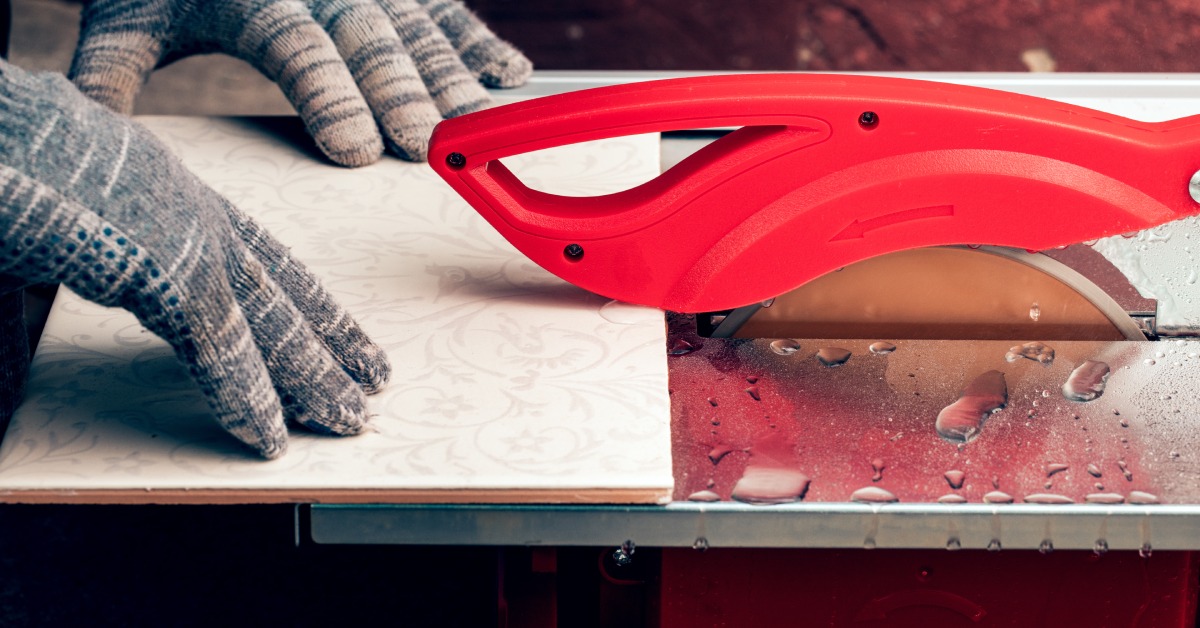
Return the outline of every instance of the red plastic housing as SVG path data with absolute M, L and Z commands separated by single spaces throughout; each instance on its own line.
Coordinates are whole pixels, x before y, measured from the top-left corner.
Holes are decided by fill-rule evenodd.
M 1040 250 L 1140 230 L 1200 212 L 1188 191 L 1190 178 L 1200 169 L 1200 116 L 1151 124 L 1053 101 L 986 89 L 904 79 L 857 76 L 779 74 L 715 76 L 662 80 L 586 90 L 517 103 L 445 121 L 434 130 L 430 158 L 433 168 L 524 255 L 571 283 L 614 299 L 684 312 L 727 310 L 771 298 L 844 265 L 892 251 L 933 245 L 984 244 Z M 655 179 L 632 189 L 598 197 L 566 197 L 529 189 L 498 161 L 502 158 L 556 146 L 630 134 L 716 127 L 739 127 Z

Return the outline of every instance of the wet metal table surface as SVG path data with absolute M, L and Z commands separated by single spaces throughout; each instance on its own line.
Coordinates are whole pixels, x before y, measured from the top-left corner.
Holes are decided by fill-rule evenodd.
M 1022 358 L 1010 363 L 1005 358 L 1009 342 L 898 341 L 892 354 L 872 354 L 866 341 L 802 342 L 799 351 L 781 356 L 765 341 L 688 340 L 695 350 L 671 357 L 676 500 L 665 507 L 598 506 L 585 508 L 516 506 L 314 507 L 313 539 L 329 543 L 620 544 L 627 539 L 653 546 L 1099 549 L 1200 549 L 1200 484 L 1197 480 L 1197 394 L 1190 375 L 1200 366 L 1200 342 L 1055 342 L 1056 359 L 1048 365 Z M 978 436 L 965 444 L 941 438 L 933 428 L 937 416 L 978 373 L 994 369 L 1004 372 L 1009 403 L 984 422 Z M 1092 402 L 1066 400 L 1060 389 L 1076 365 L 1086 359 L 1105 360 L 1113 370 L 1104 393 Z M 769 473 L 802 474 L 809 481 L 791 498 L 760 499 L 742 484 L 755 466 Z M 846 347 L 854 354 L 842 366 L 826 367 L 813 354 L 826 345 Z M 894 502 L 856 502 L 854 495 L 865 487 Z M 938 503 L 950 494 L 966 503 Z
M 619 545 L 629 539 L 639 545 L 673 547 L 875 547 L 879 548 L 1161 550 L 1200 549 L 1200 394 L 1194 382 L 1200 363 L 1200 342 L 1189 339 L 1146 342 L 1046 342 L 1056 353 L 1052 362 L 1005 358 L 1012 346 L 1028 341 L 895 341 L 892 353 L 871 352 L 871 343 L 890 339 L 799 341 L 798 347 L 771 347 L 771 340 L 733 341 L 695 338 L 688 322 L 674 316 L 668 346 L 673 418 L 674 502 L 662 506 L 450 505 L 316 505 L 311 515 L 312 537 L 320 543 L 470 544 L 495 545 Z M 942 77 L 1099 106 L 1138 94 L 1178 109 L 1200 109 L 1189 93 L 1190 76 L 1080 76 L 1068 77 L 986 76 Z M 935 419 L 974 379 L 992 370 L 1003 373 L 1008 402 L 981 425 L 978 435 L 965 444 L 939 437 Z M 1061 389 L 1075 368 L 1087 360 L 1105 362 L 1111 370 L 1103 395 L 1087 403 L 1067 399 Z M 537 94 L 582 87 L 573 77 L 549 75 L 527 88 Z M 845 348 L 852 356 L 840 366 L 826 366 L 815 355 L 823 348 Z M 792 498 L 756 499 L 753 483 L 739 491 L 739 480 L 762 479 L 756 490 L 795 492 Z M 586 78 L 590 85 L 628 80 L 628 76 Z M 1163 116 L 1147 106 L 1147 117 Z

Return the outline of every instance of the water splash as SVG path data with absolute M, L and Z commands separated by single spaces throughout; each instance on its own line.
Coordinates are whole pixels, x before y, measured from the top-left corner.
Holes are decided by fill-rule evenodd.
M 1083 402 L 1092 401 L 1102 395 L 1111 371 L 1108 363 L 1090 360 L 1086 360 L 1073 370 L 1062 388 L 1063 395 L 1069 400 Z
M 968 442 L 978 435 L 985 420 L 994 413 L 1004 408 L 1007 403 L 1007 387 L 1003 372 L 992 370 L 980 375 L 968 384 L 957 401 L 946 407 L 939 413 L 935 425 L 937 433 L 943 438 L 953 441 Z
M 850 351 L 843 348 L 835 347 L 826 347 L 818 350 L 816 357 L 825 367 L 835 367 L 843 365 L 849 360 L 852 355 Z
M 1055 350 L 1051 347 L 1041 342 L 1029 342 L 1024 344 L 1011 347 L 1005 355 L 1005 359 L 1010 363 L 1022 358 L 1038 362 L 1044 365 L 1049 365 L 1053 363 L 1055 356 Z

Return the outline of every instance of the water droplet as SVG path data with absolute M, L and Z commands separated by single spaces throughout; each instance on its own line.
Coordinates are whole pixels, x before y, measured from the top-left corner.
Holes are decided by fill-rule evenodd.
M 1148 358 L 1144 360 L 1144 364 L 1151 366 L 1154 366 L 1157 362 L 1153 359 Z
M 887 503 L 900 501 L 895 495 L 886 489 L 874 486 L 867 486 L 859 489 L 853 492 L 850 497 L 851 501 L 870 503 Z
M 712 448 L 708 454 L 708 457 L 713 464 L 717 464 L 728 454 L 734 450 L 734 447 L 727 445 L 717 445 Z
M 1133 481 L 1133 473 L 1129 470 L 1125 461 L 1119 459 L 1117 463 L 1127 481 Z
M 1117 493 L 1090 493 L 1084 497 L 1087 503 L 1100 504 L 1119 504 L 1124 503 L 1125 500 L 1123 496 Z
M 987 546 L 987 551 L 992 552 L 996 552 L 1001 551 L 1002 547 L 1001 543 L 999 539 L 992 539 Z
M 808 488 L 810 480 L 806 475 L 796 470 L 774 466 L 754 464 L 753 459 L 735 486 L 732 493 L 732 499 L 753 504 L 773 504 L 793 502 L 802 499 Z
M 770 298 L 761 302 L 761 307 L 766 308 L 772 307 L 776 299 L 774 298 Z
M 961 495 L 951 493 L 953 494 L 947 494 L 942 496 L 937 499 L 938 503 L 947 504 L 957 504 L 966 503 L 967 499 Z
M 716 398 L 710 397 L 707 400 L 709 404 L 713 407 L 717 407 L 718 405 L 718 401 Z
M 1119 425 L 1124 428 L 1128 428 L 1129 427 L 1129 423 L 1127 419 L 1123 417 L 1119 420 Z
M 1169 452 L 1169 456 L 1174 459 L 1175 458 L 1179 458 L 1180 455 L 1179 452 L 1173 450 Z
M 1050 539 L 1044 539 L 1039 545 L 1038 549 L 1039 553 L 1044 555 L 1052 553 L 1054 549 L 1053 545 Z
M 1024 496 L 1025 503 L 1048 504 L 1070 504 L 1075 503 L 1073 499 L 1062 495 L 1046 493 L 1037 493 Z
M 1049 365 L 1053 363 L 1055 356 L 1055 350 L 1042 342 L 1029 342 L 1024 344 L 1011 347 L 1005 355 L 1006 362 L 1014 362 L 1019 359 L 1023 358 L 1038 362 L 1044 365 Z
M 852 353 L 846 349 L 835 347 L 828 347 L 819 349 L 816 355 L 818 360 L 826 367 L 834 367 L 844 365 L 850 358 Z
M 952 470 L 945 472 L 944 477 L 951 488 L 956 490 L 961 488 L 965 479 L 965 473 L 959 470 Z
M 1143 558 L 1147 558 L 1151 557 L 1153 549 L 1150 543 L 1146 541 L 1139 549 L 1139 556 Z
M 947 540 L 946 547 L 947 551 L 956 551 L 961 549 L 961 542 L 959 538 L 955 537 L 951 537 Z
M 668 354 L 672 356 L 682 356 L 696 351 L 697 347 L 688 341 L 680 338 L 673 341 L 668 350 Z
M 888 342 L 881 341 L 871 344 L 869 347 L 870 352 L 874 354 L 889 354 L 896 350 L 896 345 Z
M 1156 495 L 1141 491 L 1131 491 L 1128 498 L 1128 502 L 1132 504 L 1145 505 L 1161 503 L 1159 499 Z
M 718 494 L 710 490 L 701 490 L 693 493 L 688 496 L 688 501 L 699 502 L 715 502 L 721 500 Z
M 935 424 L 937 433 L 946 440 L 968 442 L 978 435 L 985 420 L 995 412 L 1005 407 L 1007 400 L 1007 388 L 1003 372 L 992 370 L 981 374 L 968 384 L 957 401 L 946 407 L 939 413 Z
M 625 567 L 632 563 L 633 556 L 636 550 L 633 540 L 627 540 L 613 552 L 612 557 L 614 561 L 618 566 Z
M 797 352 L 801 347 L 800 343 L 793 339 L 778 339 L 780 340 L 775 340 L 770 343 L 770 349 L 775 353 L 779 355 L 791 355 Z
M 1094 477 L 1098 478 L 1102 477 L 1102 472 L 1096 464 L 1090 462 L 1087 466 L 1087 472 Z
M 1029 312 L 1029 316 L 1035 323 L 1039 320 L 1041 313 L 1040 307 L 1038 303 L 1034 302 L 1031 306 Z
M 876 540 L 872 537 L 866 537 L 864 540 L 863 549 L 872 550 L 876 549 Z
M 1012 496 L 1004 492 L 998 490 L 994 490 L 985 494 L 983 497 L 984 502 L 995 504 L 1008 504 L 1014 501 Z
M 760 401 L 761 400 L 759 388 L 756 386 L 750 386 L 743 391 L 756 401 Z
M 697 537 L 694 542 L 692 546 L 693 549 L 700 552 L 705 552 L 709 547 L 708 540 L 704 537 Z
M 883 477 L 883 467 L 884 469 L 883 460 L 876 456 L 876 459 L 871 461 L 871 471 L 876 472 L 871 477 L 871 482 L 879 482 Z
M 1084 402 L 1093 400 L 1101 396 L 1105 388 L 1107 380 L 1110 374 L 1110 368 L 1107 363 L 1090 360 L 1086 360 L 1075 368 L 1062 388 L 1062 392 L 1065 398 L 1075 401 Z
M 1094 487 L 1096 491 L 1104 491 L 1105 487 L 1103 483 L 1098 482 L 1094 484 Z
M 1051 463 L 1046 465 L 1046 476 L 1050 477 L 1058 473 L 1065 471 L 1069 469 L 1069 465 L 1060 463 Z
M 1093 546 L 1093 553 L 1097 556 L 1101 556 L 1108 552 L 1109 549 L 1107 541 L 1104 539 L 1097 539 Z

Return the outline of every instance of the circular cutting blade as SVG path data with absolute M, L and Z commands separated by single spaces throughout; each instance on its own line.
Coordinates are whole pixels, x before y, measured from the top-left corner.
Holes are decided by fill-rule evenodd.
M 770 307 L 761 307 L 732 334 L 737 337 L 811 338 L 1113 340 L 1146 340 L 1136 323 L 1109 295 L 1073 269 L 1047 256 L 999 247 L 931 247 L 896 252 L 865 260 L 818 278 L 774 300 Z

